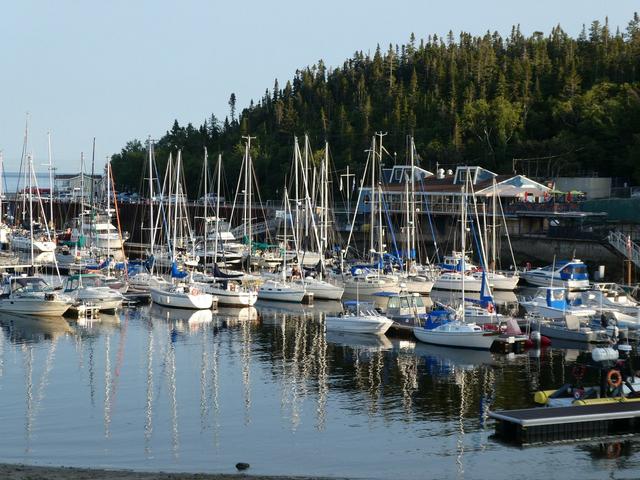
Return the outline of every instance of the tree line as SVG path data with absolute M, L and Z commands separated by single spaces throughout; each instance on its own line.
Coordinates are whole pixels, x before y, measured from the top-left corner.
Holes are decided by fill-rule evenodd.
M 336 169 L 362 170 L 374 131 L 385 131 L 386 164 L 404 163 L 407 153 L 407 136 L 413 135 L 422 166 L 433 171 L 438 165 L 446 168 L 459 164 L 480 165 L 504 174 L 528 166 L 522 173 L 538 176 L 588 174 L 621 177 L 635 184 L 640 183 L 640 18 L 636 12 L 624 30 L 611 31 L 607 20 L 593 22 L 574 39 L 556 25 L 547 36 L 541 31 L 525 37 L 516 25 L 506 39 L 496 32 L 477 37 L 467 33 L 430 36 L 418 41 L 412 33 L 407 44 L 376 48 L 372 54 L 357 51 L 339 67 L 328 68 L 322 60 L 297 72 L 283 86 L 276 80 L 272 88 L 237 114 L 236 95 L 229 96 L 229 114 L 223 121 L 212 115 L 197 127 L 190 123 L 182 127 L 177 121 L 157 142 L 154 151 L 161 171 L 170 153 L 182 150 L 184 173 L 190 195 L 196 196 L 201 183 L 204 146 L 211 156 L 222 152 L 226 179 L 233 189 L 244 150 L 242 135 L 254 135 L 252 155 L 264 198 L 274 198 L 280 193 L 293 156 L 293 136 L 307 134 L 318 154 L 327 140 Z M 116 181 L 121 189 L 140 191 L 145 173 L 146 146 L 139 140 L 132 140 L 111 160 Z M 513 159 L 531 159 L 519 163 Z

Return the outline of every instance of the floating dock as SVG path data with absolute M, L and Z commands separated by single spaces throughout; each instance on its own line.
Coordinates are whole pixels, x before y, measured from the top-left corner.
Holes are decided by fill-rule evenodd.
M 489 416 L 496 420 L 496 436 L 502 440 L 520 445 L 599 438 L 640 433 L 640 401 L 614 401 L 610 402 L 588 405 L 548 408 L 544 407 L 505 411 L 495 411 L 489 412 Z

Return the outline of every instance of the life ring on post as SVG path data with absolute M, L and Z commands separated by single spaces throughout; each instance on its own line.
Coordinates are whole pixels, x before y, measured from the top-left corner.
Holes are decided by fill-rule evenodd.
M 613 388 L 617 388 L 621 386 L 622 384 L 622 377 L 619 371 L 617 370 L 610 370 L 607 375 L 607 381 L 609 385 Z

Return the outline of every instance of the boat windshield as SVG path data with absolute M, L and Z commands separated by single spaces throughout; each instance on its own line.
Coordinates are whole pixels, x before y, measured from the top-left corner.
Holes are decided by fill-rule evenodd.
M 414 306 L 420 308 L 425 307 L 424 301 L 423 300 L 421 296 L 414 296 L 413 298 Z
M 551 299 L 555 301 L 559 300 L 561 301 L 565 299 L 565 294 L 564 290 L 563 290 L 557 289 L 559 290 L 551 290 L 550 295 L 551 293 Z
M 11 288 L 13 293 L 40 292 L 48 291 L 52 288 L 42 279 L 40 278 L 13 278 L 11 284 Z

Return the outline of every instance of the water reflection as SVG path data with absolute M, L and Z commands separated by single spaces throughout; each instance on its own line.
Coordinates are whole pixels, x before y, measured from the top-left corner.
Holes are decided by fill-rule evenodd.
M 508 477 L 494 470 L 496 455 L 551 476 L 551 468 L 489 441 L 486 409 L 530 406 L 533 390 L 556 387 L 569 380 L 572 365 L 585 360 L 587 351 L 550 349 L 532 355 L 506 356 L 432 346 L 393 338 L 324 332 L 322 316 L 336 305 L 294 307 L 269 305 L 202 314 L 151 307 L 131 309 L 92 322 L 1 317 L 0 380 L 3 430 L 0 445 L 4 460 L 181 471 L 221 471 L 246 458 L 258 474 L 333 475 L 385 478 L 420 478 L 426 461 L 446 477 Z M 564 448 L 563 459 L 552 468 L 585 465 L 585 448 Z M 282 456 L 282 445 L 288 445 L 288 455 Z

